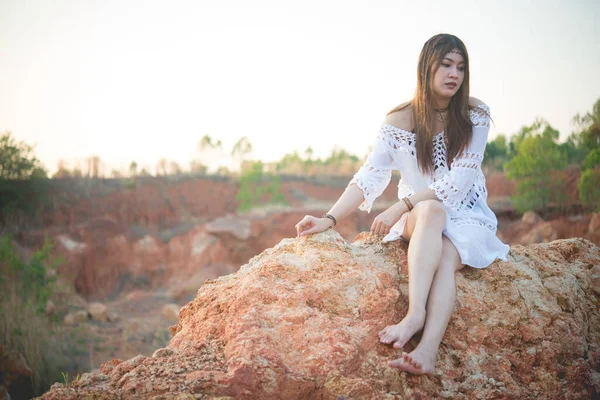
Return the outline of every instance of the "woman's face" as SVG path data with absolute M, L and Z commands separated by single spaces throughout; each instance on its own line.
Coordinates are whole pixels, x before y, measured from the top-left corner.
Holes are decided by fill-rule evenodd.
M 461 52 L 457 49 L 455 49 L 446 54 L 440 62 L 439 67 L 433 76 L 432 89 L 435 96 L 441 98 L 450 98 L 455 95 L 463 83 L 465 72 L 465 66 L 464 59 Z

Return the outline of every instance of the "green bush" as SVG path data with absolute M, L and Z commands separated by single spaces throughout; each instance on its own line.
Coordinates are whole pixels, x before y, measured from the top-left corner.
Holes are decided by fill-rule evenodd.
M 53 383 L 60 380 L 61 372 L 68 365 L 61 346 L 54 333 L 57 326 L 45 313 L 45 305 L 50 295 L 54 281 L 48 274 L 47 263 L 53 246 L 47 240 L 42 248 L 36 251 L 25 261 L 19 257 L 9 235 L 0 236 L 0 316 L 0 346 L 9 349 L 16 351 L 21 354 L 32 371 L 31 384 L 34 393 L 39 394 L 45 390 Z
M 588 153 L 583 162 L 582 167 L 582 171 L 595 168 L 598 165 L 600 165 L 600 147 L 595 149 L 594 149 Z
M 578 182 L 578 190 L 579 198 L 583 204 L 600 212 L 600 169 L 588 169 L 583 171 Z
M 13 137 L 11 132 L 7 131 L 0 136 L 0 229 L 16 230 L 23 222 L 25 216 L 33 216 L 39 209 L 41 205 L 49 199 L 47 195 L 49 186 L 45 171 L 40 161 L 35 157 L 32 147 L 23 142 L 19 142 Z
M 529 210 L 533 210 L 538 212 L 543 211 L 550 205 L 565 207 L 568 199 L 565 193 L 565 179 L 558 178 L 551 171 L 565 169 L 567 162 L 566 157 L 556 142 L 557 136 L 552 128 L 547 126 L 542 133 L 531 133 L 523 137 L 516 146 L 516 154 L 505 166 L 508 178 L 517 182 L 516 192 L 511 201 L 516 210 L 522 213 Z M 532 130 L 540 130 L 542 125 L 538 123 Z
M 240 212 L 245 212 L 260 205 L 267 204 L 288 204 L 281 190 L 280 180 L 279 176 L 263 172 L 264 164 L 258 161 L 251 164 L 250 168 L 242 172 L 240 179 L 240 187 L 236 197 L 239 205 L 238 208 Z

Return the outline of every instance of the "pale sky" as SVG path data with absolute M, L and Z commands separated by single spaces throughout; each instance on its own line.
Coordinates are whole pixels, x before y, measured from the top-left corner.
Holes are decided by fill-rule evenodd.
M 388 110 L 411 98 L 415 90 L 417 57 L 426 39 L 437 33 L 453 33 L 466 43 L 471 63 L 471 94 L 489 104 L 496 125 L 491 128 L 490 139 L 499 133 L 512 134 L 539 116 L 545 118 L 566 137 L 573 129 L 570 121 L 575 114 L 588 112 L 600 95 L 600 3 L 596 0 L 483 1 L 319 0 L 297 1 L 273 0 L 163 1 L 145 0 L 0 0 L 0 133 L 10 129 L 16 138 L 35 146 L 35 153 L 52 172 L 60 159 L 72 162 L 96 154 L 112 168 L 127 167 L 132 160 L 153 170 L 159 158 L 174 160 L 187 166 L 204 134 L 222 140 L 228 151 L 241 136 L 248 136 L 255 149 L 254 157 L 271 162 L 292 151 L 313 147 L 316 156 L 326 156 L 336 145 L 360 156 L 365 155 Z

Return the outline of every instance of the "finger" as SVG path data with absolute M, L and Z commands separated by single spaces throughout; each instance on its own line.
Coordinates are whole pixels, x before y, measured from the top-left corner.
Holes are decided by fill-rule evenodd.
M 379 234 L 384 235 L 388 233 L 389 232 L 389 228 L 386 224 L 382 223 L 381 222 L 379 229 Z
M 306 232 L 306 230 L 310 229 L 310 226 L 304 225 L 303 226 L 302 225 L 298 231 L 298 235 L 301 236 Z
M 376 220 L 374 220 L 371 227 L 371 233 L 374 234 L 375 234 L 376 231 L 378 227 L 378 223 L 380 223 Z
M 306 230 L 300 234 L 300 236 L 304 236 L 312 234 L 318 232 L 318 227 L 314 226 L 311 228 Z
M 382 223 L 380 222 L 379 221 L 376 227 L 375 232 L 376 235 L 380 235 L 382 232 Z
M 295 225 L 295 226 L 297 233 L 297 235 L 298 237 L 303 229 L 304 223 L 303 225 L 302 221 Z
M 298 226 L 302 229 L 306 227 L 310 227 L 312 225 L 312 221 L 308 219 L 303 219 L 299 224 L 298 222 Z
M 301 228 L 301 233 L 306 231 L 315 227 L 316 225 L 313 220 L 309 220 L 305 222 Z

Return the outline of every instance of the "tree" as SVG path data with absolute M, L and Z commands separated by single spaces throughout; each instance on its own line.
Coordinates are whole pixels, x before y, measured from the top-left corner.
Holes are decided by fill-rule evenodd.
M 133 160 L 130 164 L 129 169 L 129 173 L 130 177 L 136 177 L 138 174 L 138 170 L 137 172 L 138 166 L 138 164 L 134 161 Z
M 199 150 L 202 151 L 208 149 L 215 149 L 222 148 L 222 142 L 219 140 L 213 142 L 212 138 L 208 135 L 204 135 L 201 139 L 199 145 Z
M 582 173 L 578 182 L 578 193 L 580 201 L 585 205 L 600 212 L 600 147 L 598 147 L 588 153 L 582 165 Z
M 33 148 L 24 142 L 18 142 L 12 135 L 11 131 L 7 131 L 0 136 L 0 179 L 7 179 L 11 180 L 20 179 L 27 179 L 39 177 L 46 177 L 46 173 L 40 162 L 33 153 Z
M 579 133 L 572 133 L 567 139 L 564 143 L 559 144 L 560 150 L 565 156 L 569 165 L 578 164 L 582 162 L 589 150 L 580 144 Z
M 580 201 L 585 205 L 600 212 L 600 169 L 596 168 L 597 169 L 588 169 L 583 171 L 578 182 L 578 193 Z
M 182 174 L 182 170 L 180 166 L 177 162 L 173 161 L 171 161 L 169 165 L 169 171 L 171 175 L 180 175 Z
M 97 179 L 104 176 L 104 166 L 99 156 L 95 155 L 86 159 L 87 167 L 87 172 L 86 176 L 89 178 Z
M 598 99 L 593 106 L 591 111 L 582 116 L 579 114 L 575 115 L 573 119 L 574 124 L 580 128 L 580 132 L 577 134 L 579 143 L 589 151 L 594 149 L 600 147 L 600 99 Z
M 207 171 L 209 166 L 213 166 L 215 170 L 217 166 L 220 165 L 222 160 L 225 156 L 221 140 L 214 140 L 208 135 L 204 135 L 201 139 L 198 145 L 198 155 L 197 159 L 191 162 L 196 166 L 192 168 L 192 173 L 198 173 L 205 174 Z
M 65 161 L 61 160 L 59 160 L 57 164 L 57 170 L 55 174 L 54 173 L 53 178 L 58 179 L 67 178 L 72 176 L 71 172 L 69 171 Z
M 487 143 L 485 153 L 483 164 L 483 168 L 491 169 L 495 171 L 502 171 L 504 163 L 508 161 L 509 149 L 507 142 L 506 135 L 500 134 L 492 141 Z
M 289 153 L 284 155 L 281 160 L 277 163 L 275 169 L 280 172 L 291 173 L 299 173 L 303 165 L 303 161 L 296 150 L 292 153 Z
M 517 135 L 517 139 L 513 141 L 516 154 L 505 166 L 508 178 L 517 181 L 516 193 L 511 199 L 516 209 L 520 212 L 524 212 L 528 210 L 543 211 L 550 205 L 564 206 L 566 200 L 564 186 L 564 180 L 557 177 L 552 171 L 564 169 L 568 163 L 557 142 L 559 136 L 558 132 L 545 121 L 537 119 L 531 126 L 523 127 Z
M 305 152 L 304 152 L 306 160 L 312 160 L 312 155 L 313 157 L 314 152 L 312 148 L 313 147 L 307 147 L 309 148 L 305 149 Z
M 77 162 L 77 163 L 72 172 L 72 176 L 76 178 L 81 178 L 83 177 L 83 173 L 81 167 L 80 162 Z
M 232 157 L 242 159 L 253 151 L 253 147 L 248 138 L 244 136 L 237 141 L 234 145 L 231 153 Z
M 231 152 L 231 156 L 235 161 L 236 165 L 239 165 L 241 170 L 241 164 L 245 161 L 249 154 L 251 154 L 253 150 L 253 147 L 248 138 L 244 136 L 237 141 L 234 145 Z
M 163 175 L 163 176 L 167 175 L 168 171 L 168 161 L 164 158 L 159 160 L 156 166 L 156 175 Z
M 13 137 L 11 132 L 7 131 L 0 136 L 0 229 L 17 229 L 22 222 L 23 215 L 32 215 L 47 199 L 46 193 L 48 189 L 46 173 L 40 161 L 35 157 L 32 147 L 23 142 L 19 142 Z
M 190 173 L 193 175 L 202 175 L 206 174 L 207 170 L 206 166 L 200 162 L 193 159 L 190 163 Z
M 584 160 L 582 164 L 582 170 L 594 169 L 595 168 L 600 165 L 600 147 L 594 149 L 588 153 Z
M 151 175 L 145 167 L 143 167 L 139 173 L 138 177 L 150 177 Z

